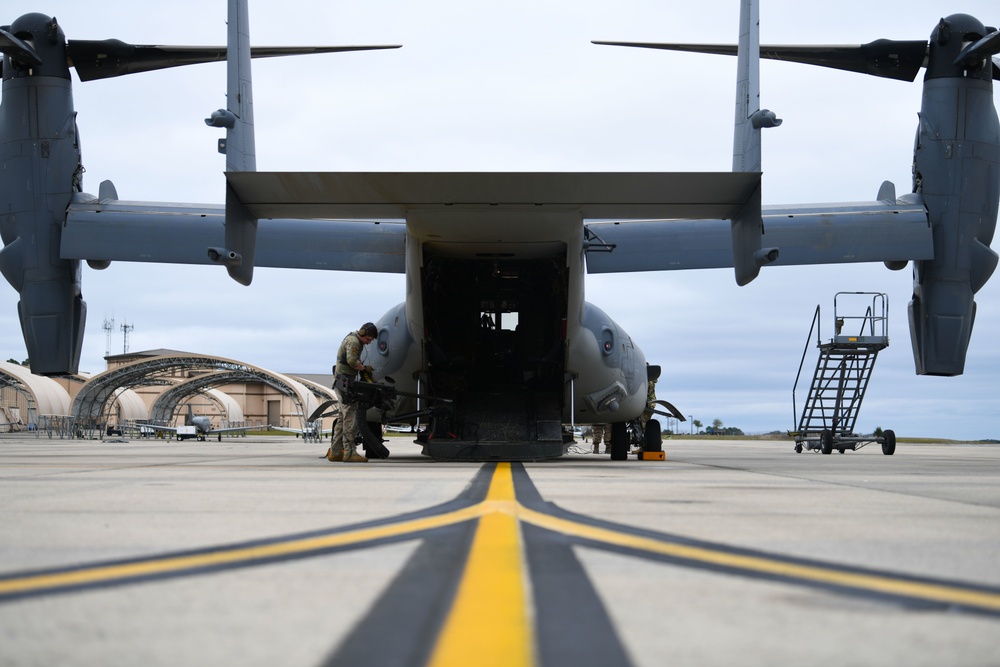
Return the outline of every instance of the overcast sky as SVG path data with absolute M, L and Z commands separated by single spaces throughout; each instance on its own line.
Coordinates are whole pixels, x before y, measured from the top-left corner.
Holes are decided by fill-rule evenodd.
M 591 45 L 591 39 L 736 43 L 739 0 L 670 1 L 512 0 L 469 3 L 455 0 L 250 1 L 250 33 L 256 45 L 403 44 L 403 49 L 253 62 L 258 169 L 282 171 L 723 171 L 731 169 L 735 59 Z M 587 298 L 617 320 L 664 373 L 657 394 L 707 425 L 716 419 L 750 433 L 793 429 L 792 386 L 805 347 L 807 383 L 818 352 L 806 336 L 817 304 L 825 337 L 832 332 L 834 294 L 843 290 L 888 294 L 890 347 L 880 354 L 857 429 L 892 428 L 901 436 L 1000 438 L 1000 276 L 980 291 L 978 315 L 964 375 L 953 379 L 915 376 L 906 316 L 912 281 L 910 268 L 892 273 L 880 265 L 766 268 L 750 286 L 737 288 L 731 270 L 598 275 L 587 279 Z M 102 322 L 114 318 L 111 354 L 123 352 L 122 323 L 132 324 L 130 351 L 163 347 L 235 358 L 281 372 L 327 373 L 344 333 L 378 317 L 405 297 L 402 275 L 258 269 L 251 287 L 238 286 L 221 268 L 117 263 L 103 272 L 84 268 L 83 282 L 88 318 L 81 371 L 101 372 L 107 344 Z M 761 103 L 785 121 L 764 135 L 764 204 L 873 200 L 883 179 L 895 181 L 899 195 L 911 190 L 910 168 L 922 79 L 912 84 L 784 63 L 761 63 Z M 215 149 L 221 134 L 202 121 L 225 102 L 225 65 L 210 64 L 80 84 L 74 75 L 74 96 L 83 148 L 85 191 L 96 193 L 101 180 L 111 179 L 123 200 L 222 203 L 224 159 Z M 844 0 L 834 3 L 764 0 L 761 9 L 761 43 L 858 44 L 880 38 L 925 40 L 943 15 L 965 11 L 994 26 L 1000 21 L 996 0 Z M 151 3 L 5 0 L 2 24 L 32 10 L 56 16 L 69 39 L 117 38 L 137 44 L 225 44 L 225 0 Z M 26 356 L 16 315 L 17 294 L 0 282 L 0 358 Z

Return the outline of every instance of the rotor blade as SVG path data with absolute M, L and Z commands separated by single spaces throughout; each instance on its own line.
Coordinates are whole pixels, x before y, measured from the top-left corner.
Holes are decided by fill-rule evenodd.
M 37 66 L 42 64 L 42 61 L 33 48 L 28 44 L 5 30 L 0 29 L 0 51 L 19 63 L 28 66 Z
M 954 64 L 968 69 L 977 68 L 981 62 L 1000 52 L 1000 30 L 997 30 L 965 48 L 955 59 Z
M 104 40 L 69 40 L 67 46 L 69 57 L 81 80 L 86 81 L 144 72 L 186 65 L 226 61 L 226 46 L 184 46 L 132 45 L 116 39 Z M 401 45 L 378 45 L 374 46 L 342 46 L 252 47 L 251 57 L 258 58 L 354 51 L 400 48 Z
M 925 61 L 927 50 L 927 41 L 898 41 L 882 39 L 861 45 L 796 46 L 760 45 L 760 58 L 787 61 L 820 66 L 906 81 L 913 81 Z M 594 41 L 595 44 L 659 49 L 735 56 L 738 51 L 736 45 L 684 44 Z

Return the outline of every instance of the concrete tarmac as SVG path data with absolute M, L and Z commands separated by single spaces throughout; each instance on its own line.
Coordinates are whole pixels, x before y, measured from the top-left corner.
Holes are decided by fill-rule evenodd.
M 557 460 L 524 464 L 438 463 L 423 458 L 407 438 L 391 438 L 391 458 L 362 464 L 332 464 L 320 458 L 327 445 L 280 437 L 228 438 L 217 441 L 73 441 L 6 433 L 0 436 L 0 665 L 631 665 L 1000 665 L 1000 445 L 898 444 L 895 456 L 883 456 L 878 446 L 831 455 L 792 452 L 792 442 L 666 440 L 664 462 L 615 461 L 579 451 Z

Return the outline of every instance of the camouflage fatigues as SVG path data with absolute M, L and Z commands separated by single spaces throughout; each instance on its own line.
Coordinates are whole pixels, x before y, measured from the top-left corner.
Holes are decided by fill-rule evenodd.
M 355 403 L 346 401 L 337 379 L 343 376 L 353 379 L 359 374 L 356 366 L 361 363 L 360 356 L 363 346 L 358 332 L 351 332 L 344 339 L 337 351 L 337 362 L 333 369 L 335 375 L 334 392 L 338 400 L 338 418 L 334 426 L 331 443 L 331 452 L 334 459 L 338 460 L 355 452 L 358 433 L 357 412 L 357 407 Z
M 337 361 L 334 371 L 334 375 L 347 375 L 353 378 L 358 373 L 357 366 L 360 362 L 361 351 L 363 347 L 358 332 L 352 332 L 347 335 L 338 348 Z
M 646 425 L 653 414 L 656 404 L 656 396 L 655 391 L 656 379 L 648 380 L 647 399 L 646 407 L 640 418 L 643 432 L 644 434 Z
M 334 392 L 338 400 L 338 417 L 335 423 L 332 435 L 331 448 L 334 457 L 342 457 L 346 451 L 351 451 L 355 450 L 358 431 L 356 403 L 345 403 L 344 398 L 340 390 L 335 388 Z
M 609 450 L 611 435 L 611 424 L 592 424 L 592 431 L 593 453 L 600 453 L 599 450 L 601 442 L 603 441 L 605 451 Z

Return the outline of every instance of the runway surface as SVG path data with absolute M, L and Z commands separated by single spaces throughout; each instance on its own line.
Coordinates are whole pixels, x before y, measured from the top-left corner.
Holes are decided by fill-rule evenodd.
M 876 445 L 842 455 L 794 454 L 791 442 L 666 440 L 666 462 L 615 461 L 585 453 L 539 463 L 439 463 L 424 459 L 407 439 L 392 438 L 390 459 L 362 464 L 332 464 L 320 458 L 326 446 L 290 438 L 231 438 L 219 442 L 79 441 L 0 435 L 0 665 L 742 665 L 1000 665 L 1000 445 L 899 444 L 895 456 L 883 456 Z

